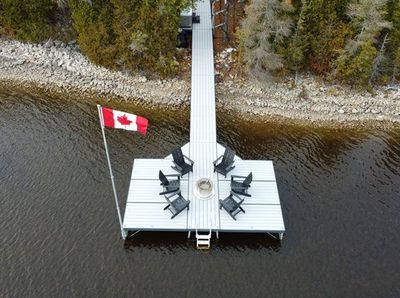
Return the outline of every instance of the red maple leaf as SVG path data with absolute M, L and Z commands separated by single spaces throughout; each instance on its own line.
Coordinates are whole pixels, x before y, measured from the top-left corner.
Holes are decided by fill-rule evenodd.
M 117 117 L 117 121 L 122 125 L 129 125 L 134 121 L 129 120 L 126 115 L 125 113 L 123 116 L 119 116 Z

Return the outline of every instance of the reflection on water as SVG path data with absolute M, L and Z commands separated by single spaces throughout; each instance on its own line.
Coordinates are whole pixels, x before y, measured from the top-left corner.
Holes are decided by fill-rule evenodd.
M 220 234 L 209 252 L 196 251 L 195 242 L 186 240 L 187 233 L 140 233 L 124 242 L 119 239 L 119 231 L 97 115 L 96 103 L 72 98 L 53 97 L 3 90 L 0 94 L 0 234 L 1 252 L 0 263 L 1 297 L 108 296 L 246 296 L 265 297 L 267 292 L 271 296 L 333 296 L 399 296 L 399 278 L 400 174 L 400 130 L 359 132 L 347 130 L 303 128 L 271 123 L 255 123 L 247 119 L 239 119 L 218 111 L 218 138 L 221 143 L 230 146 L 244 159 L 270 159 L 274 161 L 287 232 L 282 243 L 266 235 L 252 234 Z M 122 210 L 127 193 L 133 159 L 142 157 L 159 158 L 167 155 L 176 144 L 184 145 L 189 140 L 189 112 L 160 110 L 123 103 L 103 103 L 112 107 L 148 117 L 150 124 L 148 137 L 116 130 L 106 130 Z

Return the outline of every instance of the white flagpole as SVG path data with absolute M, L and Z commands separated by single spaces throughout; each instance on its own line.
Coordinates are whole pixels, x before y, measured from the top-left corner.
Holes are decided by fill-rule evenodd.
M 112 185 L 115 201 L 117 211 L 120 225 L 122 238 L 125 239 L 126 237 L 123 227 L 122 219 L 120 210 L 119 205 L 116 189 L 114 181 L 114 177 L 113 175 L 111 163 L 109 155 L 108 148 L 105 135 L 104 125 L 104 121 L 101 106 L 97 105 L 100 121 L 102 132 L 104 143 L 107 158 L 110 174 Z

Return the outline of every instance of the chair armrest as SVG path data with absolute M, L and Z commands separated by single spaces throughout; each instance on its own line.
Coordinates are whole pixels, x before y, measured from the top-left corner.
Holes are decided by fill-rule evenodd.
M 247 176 L 231 175 L 231 178 L 247 178 Z
M 164 176 L 169 177 L 178 177 L 178 181 L 180 179 L 180 175 L 178 174 L 169 174 Z
M 184 157 L 185 158 L 190 161 L 193 166 L 194 162 L 194 161 L 190 159 L 190 158 L 185 155 L 183 155 Z
M 174 190 L 169 190 L 158 193 L 161 195 L 164 195 L 169 194 L 175 192 L 179 190 L 179 188 L 178 188 Z M 168 202 L 170 202 L 169 199 L 168 200 L 167 198 Z
M 248 189 L 248 187 L 235 186 L 231 186 L 232 189 Z
M 167 196 L 166 194 L 165 197 L 169 202 L 169 200 L 170 198 L 176 195 L 180 195 L 182 193 L 180 192 L 182 191 L 178 190 L 174 192 Z
M 237 194 L 231 191 L 231 193 L 230 191 L 231 195 L 239 199 L 241 201 L 239 202 L 237 203 L 240 204 L 245 200 L 243 199 Z
M 232 162 L 226 166 L 225 170 L 227 170 L 231 168 L 233 167 L 231 166 L 235 163 L 233 162 Z
M 219 160 L 224 156 L 223 155 L 219 156 L 213 163 L 215 167 L 218 161 Z
M 178 168 L 178 170 L 182 171 L 182 167 L 181 167 L 174 161 L 173 160 L 174 165 Z

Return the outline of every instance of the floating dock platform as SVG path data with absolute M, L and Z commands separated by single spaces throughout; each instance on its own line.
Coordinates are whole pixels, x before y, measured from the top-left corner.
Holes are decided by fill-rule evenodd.
M 235 155 L 235 168 L 229 172 L 226 178 L 222 175 L 214 172 L 213 162 L 224 153 L 225 148 L 216 141 L 215 77 L 214 72 L 214 57 L 213 48 L 211 4 L 208 0 L 198 0 L 196 4 L 196 15 L 200 16 L 200 23 L 193 24 L 192 39 L 191 109 L 190 117 L 190 142 L 182 147 L 183 153 L 194 161 L 193 171 L 181 177 L 181 194 L 186 200 L 190 200 L 190 210 L 185 210 L 172 219 L 169 211 L 163 208 L 168 204 L 164 197 L 158 194 L 162 191 L 158 177 L 159 169 L 165 174 L 177 174 L 172 168 L 172 155 L 162 159 L 135 159 L 134 162 L 123 222 L 123 231 L 126 237 L 129 231 L 181 231 L 196 232 L 197 239 L 208 239 L 208 245 L 211 233 L 230 232 L 276 233 L 282 239 L 285 228 L 274 169 L 272 161 L 266 160 L 243 160 Z M 219 199 L 224 200 L 230 193 L 230 183 L 231 175 L 247 176 L 251 171 L 253 175 L 253 181 L 249 190 L 251 197 L 246 197 L 242 205 L 245 212 L 237 215 L 235 220 L 223 209 L 219 209 Z M 197 197 L 194 192 L 196 182 L 203 177 L 213 181 L 213 191 L 214 195 L 206 199 Z M 208 232 L 207 236 L 201 233 Z

